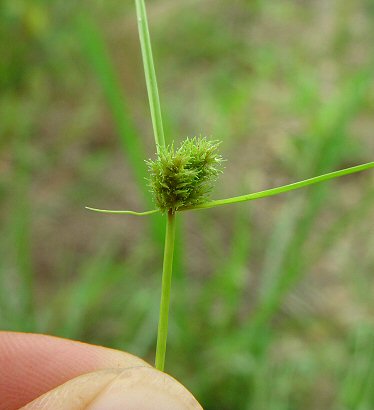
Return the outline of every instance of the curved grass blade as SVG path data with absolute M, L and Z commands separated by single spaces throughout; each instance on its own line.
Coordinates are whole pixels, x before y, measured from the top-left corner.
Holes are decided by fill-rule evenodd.
M 340 170 L 325 174 L 305 180 L 290 184 L 258 192 L 240 196 L 218 200 L 211 201 L 192 207 L 179 208 L 179 211 L 205 209 L 242 202 L 254 200 L 277 195 L 280 194 L 298 189 L 314 184 L 362 171 L 372 168 L 374 168 L 374 162 L 368 163 Z
M 101 213 L 114 214 L 125 214 L 137 216 L 145 216 L 155 214 L 159 212 L 161 212 L 157 209 L 143 212 L 139 212 L 127 210 L 108 210 L 100 209 L 89 207 L 84 207 L 88 210 Z

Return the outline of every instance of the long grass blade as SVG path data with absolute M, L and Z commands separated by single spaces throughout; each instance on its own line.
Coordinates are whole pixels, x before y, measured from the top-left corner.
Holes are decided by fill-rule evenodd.
M 211 201 L 192 207 L 180 208 L 180 211 L 205 209 L 242 202 L 254 200 L 277 195 L 305 187 L 314 184 L 351 174 L 363 171 L 374 167 L 374 162 L 368 163 L 325 174 L 305 180 L 267 190 L 240 196 L 224 199 Z
M 156 74 L 154 64 L 151 44 L 146 11 L 144 0 L 135 0 L 138 23 L 140 41 L 147 88 L 154 134 L 157 150 L 161 147 L 165 146 L 165 142 L 164 133 L 161 110 Z

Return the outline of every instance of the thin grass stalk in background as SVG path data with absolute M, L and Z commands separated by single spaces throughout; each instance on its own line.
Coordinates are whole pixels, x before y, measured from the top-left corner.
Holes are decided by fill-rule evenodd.
M 31 248 L 30 217 L 30 204 L 28 196 L 28 189 L 30 185 L 28 165 L 27 160 L 28 138 L 24 137 L 14 142 L 14 150 L 16 154 L 17 165 L 15 168 L 15 173 L 14 184 L 16 188 L 14 192 L 14 211 L 11 226 L 13 230 L 14 252 L 13 256 L 16 264 L 19 277 L 20 286 L 18 299 L 21 303 L 20 317 L 22 330 L 31 331 L 36 329 L 35 316 L 34 285 L 34 274 L 32 266 Z
M 95 72 L 107 100 L 117 128 L 124 154 L 129 162 L 146 199 L 148 203 L 152 203 L 148 190 L 144 188 L 144 180 L 147 176 L 144 164 L 144 160 L 146 153 L 138 134 L 132 122 L 129 112 L 128 104 L 124 95 L 121 90 L 120 82 L 114 68 L 104 41 L 98 29 L 92 21 L 88 17 L 80 15 L 77 19 L 76 25 L 78 37 L 80 40 L 84 51 Z

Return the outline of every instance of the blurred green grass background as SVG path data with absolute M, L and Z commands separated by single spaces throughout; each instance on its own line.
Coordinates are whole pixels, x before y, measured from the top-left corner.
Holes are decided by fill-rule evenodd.
M 86 212 L 84 205 L 117 209 L 148 209 L 152 204 L 144 179 L 146 172 L 143 160 L 155 153 L 133 1 L 3 0 L 0 9 L 0 287 L 0 329 L 49 333 L 129 351 L 153 363 L 160 291 L 164 220 L 160 217 L 101 216 Z M 368 172 L 290 194 L 253 203 L 180 215 L 179 220 L 166 370 L 189 387 L 207 410 L 245 409 L 268 410 L 372 410 L 374 406 L 374 235 L 374 173 Z M 201 134 L 223 140 L 222 152 L 229 162 L 213 196 L 217 198 L 255 191 L 356 164 L 373 160 L 374 96 L 374 8 L 371 0 L 299 1 L 148 0 L 149 18 L 167 137 L 168 141 Z

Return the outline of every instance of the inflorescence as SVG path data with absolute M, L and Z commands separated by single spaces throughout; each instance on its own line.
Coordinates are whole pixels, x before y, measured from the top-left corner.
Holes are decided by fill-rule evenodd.
M 149 184 L 155 202 L 157 206 L 162 212 L 169 211 L 174 212 L 183 207 L 195 206 L 206 201 L 213 187 L 218 175 L 222 173 L 222 166 L 223 160 L 221 156 L 218 152 L 219 142 L 215 141 L 210 141 L 204 137 L 195 137 L 184 140 L 179 148 L 175 149 L 173 144 L 166 147 L 160 147 L 158 157 L 154 160 L 150 160 L 146 161 L 150 175 Z

